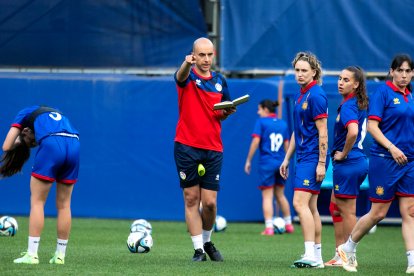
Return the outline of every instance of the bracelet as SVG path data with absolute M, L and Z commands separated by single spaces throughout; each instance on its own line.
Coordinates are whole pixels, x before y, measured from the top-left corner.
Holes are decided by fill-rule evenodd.
M 393 143 L 390 143 L 387 148 L 388 152 L 390 152 L 390 150 L 393 145 Z
M 318 161 L 318 163 L 326 164 L 325 163 L 327 162 L 323 161 Z

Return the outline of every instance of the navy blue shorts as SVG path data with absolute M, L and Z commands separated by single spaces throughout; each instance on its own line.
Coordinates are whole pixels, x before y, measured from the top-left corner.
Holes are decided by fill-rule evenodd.
M 219 191 L 220 187 L 219 184 L 223 157 L 223 153 L 215 151 L 196 148 L 175 142 L 174 147 L 174 157 L 180 181 L 180 188 L 186 188 L 198 185 L 204 189 L 216 191 Z M 202 177 L 198 175 L 198 166 L 201 162 L 205 169 L 205 173 Z
M 72 184 L 77 183 L 79 167 L 79 154 L 80 146 L 79 139 L 77 138 L 61 136 L 50 136 L 43 139 L 39 145 L 39 147 L 35 157 L 31 175 L 39 179 L 51 182 L 58 182 L 68 184 Z

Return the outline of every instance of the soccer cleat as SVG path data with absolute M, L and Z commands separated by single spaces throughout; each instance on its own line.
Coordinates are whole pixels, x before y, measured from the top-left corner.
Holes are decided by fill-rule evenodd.
M 301 268 L 318 268 L 318 267 L 321 263 L 323 266 L 323 262 L 319 263 L 318 263 L 315 261 L 305 257 L 303 257 L 300 259 L 295 261 L 292 267 Z
M 293 233 L 294 232 L 294 228 L 293 224 L 286 224 L 285 229 L 286 229 L 286 233 Z
M 212 261 L 216 261 L 220 262 L 224 260 L 220 252 L 215 248 L 214 244 L 211 241 L 209 242 L 204 243 L 204 249 L 206 253 L 207 253 L 209 257 Z
M 261 231 L 261 235 L 272 236 L 274 235 L 274 228 L 272 227 L 267 227 L 262 233 Z
M 414 266 L 411 266 L 407 267 L 406 273 L 409 274 L 414 274 Z
M 316 266 L 313 268 L 317 268 L 321 269 L 325 268 L 325 266 L 323 260 L 319 260 L 321 261 L 316 261 Z
M 208 260 L 206 258 L 206 254 L 200 247 L 199 249 L 195 249 L 195 252 L 193 256 L 192 261 L 201 262 L 199 261 L 204 261 Z
M 55 252 L 54 256 L 50 259 L 49 263 L 52 264 L 64 264 L 65 262 L 65 255 L 61 254 L 62 253 Z
M 23 256 L 14 260 L 14 263 L 25 264 L 39 264 L 39 259 L 37 254 L 31 254 L 24 252 L 20 254 Z
M 335 255 L 330 261 L 326 262 L 325 261 L 325 266 L 337 267 L 342 266 L 342 260 L 339 255 Z
M 356 266 L 357 268 L 356 254 L 353 252 L 345 252 L 343 249 L 343 245 L 339 245 L 341 246 L 338 246 L 338 253 L 340 256 L 342 260 L 342 266 L 346 271 L 353 272 L 357 272 Z

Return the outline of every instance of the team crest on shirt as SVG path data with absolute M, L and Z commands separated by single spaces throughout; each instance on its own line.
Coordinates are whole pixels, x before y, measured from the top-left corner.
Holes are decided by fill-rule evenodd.
M 376 189 L 376 194 L 380 196 L 384 195 L 384 188 L 381 186 L 377 186 Z
M 340 120 L 340 114 L 338 114 L 338 116 L 336 118 L 336 122 L 339 122 Z
M 306 110 L 308 106 L 308 102 L 306 100 L 302 105 L 302 109 L 305 110 Z
M 201 84 L 201 80 L 200 79 L 196 79 L 196 85 L 200 86 Z
M 305 186 L 309 186 L 309 182 L 311 182 L 307 179 L 306 178 L 303 182 L 304 187 Z
M 215 85 L 216 90 L 220 92 L 221 90 L 222 92 L 222 88 L 221 84 L 217 83 Z
M 179 174 L 181 179 L 184 180 L 186 179 L 186 174 L 182 171 L 181 170 Z
M 334 188 L 336 190 L 334 191 L 339 191 L 339 185 L 337 183 Z
M 394 104 L 397 105 L 395 104 L 400 104 L 400 102 L 399 98 L 394 98 L 393 101 Z

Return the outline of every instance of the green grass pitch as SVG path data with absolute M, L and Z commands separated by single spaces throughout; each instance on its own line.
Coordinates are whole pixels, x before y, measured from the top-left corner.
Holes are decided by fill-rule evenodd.
M 42 235 L 39 250 L 40 265 L 30 265 L 14 264 L 13 259 L 18 257 L 27 247 L 28 221 L 27 217 L 16 217 L 19 224 L 19 230 L 15 237 L 0 237 L 0 275 L 346 275 L 345 271 L 341 268 L 309 269 L 290 269 L 292 262 L 300 257 L 304 250 L 303 241 L 299 225 L 295 224 L 296 230 L 294 234 L 276 235 L 272 237 L 259 235 L 263 227 L 263 223 L 229 223 L 226 232 L 213 233 L 212 239 L 225 258 L 224 263 L 214 263 L 210 261 L 199 263 L 190 262 L 193 252 L 191 241 L 184 222 L 170 222 L 152 221 L 154 246 L 148 254 L 133 254 L 128 251 L 126 241 L 132 220 L 115 220 L 74 218 L 64 266 L 50 265 L 48 262 L 55 250 L 56 244 L 56 219 L 46 218 L 44 231 Z M 404 275 L 407 263 L 400 227 L 385 226 L 379 225 L 376 233 L 365 237 L 358 248 L 358 273 L 364 275 Z M 324 261 L 328 261 L 334 254 L 333 226 L 323 225 L 323 253 Z

